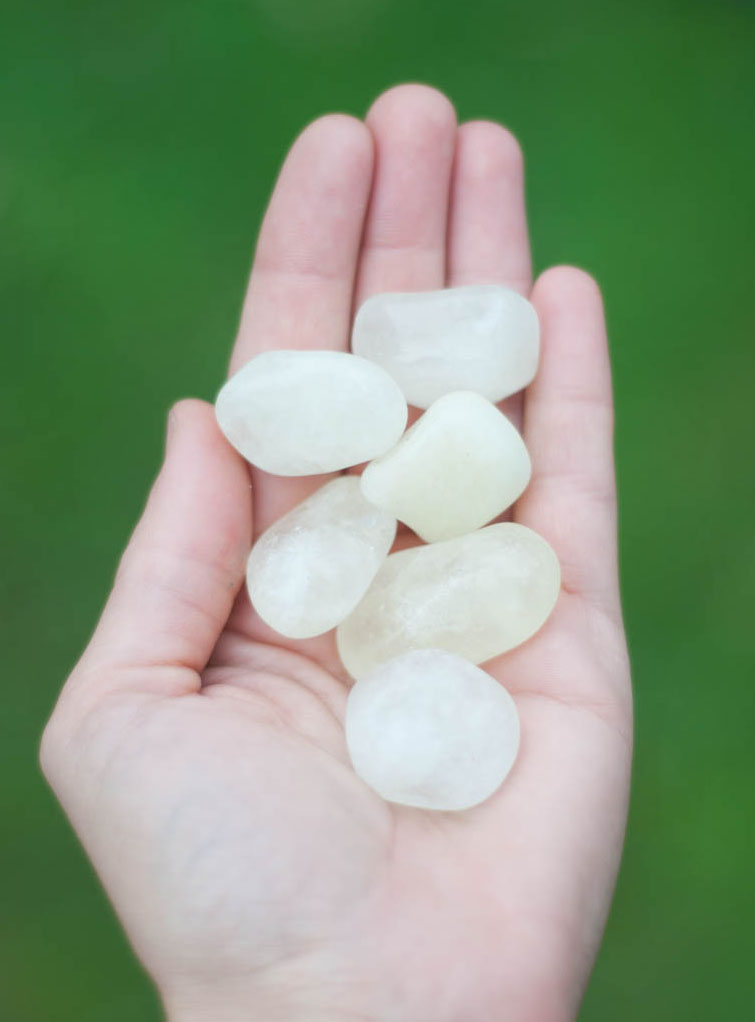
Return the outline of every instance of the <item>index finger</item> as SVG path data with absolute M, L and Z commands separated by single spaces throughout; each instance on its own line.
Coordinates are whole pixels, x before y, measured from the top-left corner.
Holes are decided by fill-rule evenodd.
M 341 114 L 322 117 L 303 131 L 290 150 L 282 168 L 262 225 L 239 330 L 231 361 L 231 373 L 261 351 L 275 349 L 317 349 L 348 350 L 352 293 L 364 221 L 372 180 L 373 150 L 370 132 L 360 120 Z M 253 469 L 255 532 L 259 533 L 328 480 L 327 476 L 281 478 Z

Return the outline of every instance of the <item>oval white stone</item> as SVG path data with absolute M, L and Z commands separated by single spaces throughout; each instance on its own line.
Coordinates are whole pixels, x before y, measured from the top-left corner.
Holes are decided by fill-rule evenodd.
M 345 723 L 346 739 L 355 772 L 385 799 L 415 807 L 438 810 L 461 810 L 482 802 L 498 788 L 512 767 L 519 747 L 519 721 L 515 703 L 504 687 L 483 671 L 459 657 L 440 650 L 424 649 L 406 653 L 379 666 L 354 685 L 348 697 Z
M 379 364 L 396 379 L 410 404 L 423 409 L 443 395 L 458 390 L 474 390 L 494 403 L 525 387 L 535 376 L 539 354 L 539 321 L 533 306 L 515 291 L 496 285 L 479 285 L 416 293 L 385 293 L 372 296 L 359 309 L 355 318 L 352 340 L 352 351 Z
M 230 442 L 252 463 L 268 472 L 284 476 L 318 474 L 342 469 L 381 455 L 397 441 L 406 426 L 407 406 L 399 387 L 387 373 L 373 362 L 344 352 L 326 351 L 286 351 L 267 351 L 253 358 L 223 386 L 216 400 L 216 414 L 219 425 Z
M 434 542 L 469 533 L 493 519 L 519 497 L 529 481 L 531 470 L 530 458 L 521 436 L 505 415 L 486 399 L 473 391 L 451 393 L 438 399 L 405 434 L 393 449 L 367 466 L 362 476 L 362 491 L 366 498 L 407 524 L 425 541 Z
M 556 555 L 547 542 L 534 531 L 515 523 L 498 523 L 462 537 L 394 553 L 386 559 L 362 601 L 335 631 L 339 653 L 346 670 L 357 679 L 383 662 L 407 650 L 430 647 L 444 649 L 475 663 L 482 663 L 524 642 L 542 626 L 556 603 L 560 586 L 560 569 Z
M 321 634 L 333 628 L 352 611 L 364 594 L 389 551 L 396 532 L 396 519 L 364 500 L 357 476 L 343 476 L 329 482 L 275 523 L 261 535 L 252 549 L 247 566 L 247 585 L 252 604 L 261 618 L 280 634 L 293 638 L 306 638 Z

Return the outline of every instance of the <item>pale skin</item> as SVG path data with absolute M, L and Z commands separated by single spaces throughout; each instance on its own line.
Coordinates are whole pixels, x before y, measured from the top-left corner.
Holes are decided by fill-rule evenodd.
M 542 324 L 541 370 L 524 396 L 503 406 L 522 429 L 533 460 L 534 476 L 512 517 L 546 536 L 560 558 L 564 584 L 555 611 L 537 636 L 485 667 L 513 693 L 521 718 L 520 758 L 502 788 L 484 804 L 462 813 L 432 813 L 385 803 L 350 769 L 342 728 L 349 682 L 338 662 L 332 635 L 297 643 L 275 635 L 256 618 L 243 588 L 244 563 L 254 536 L 324 481 L 324 477 L 284 480 L 250 469 L 218 431 L 210 405 L 189 399 L 171 410 L 164 464 L 118 570 L 113 590 L 92 640 L 68 680 L 42 739 L 42 767 L 73 823 L 137 952 L 174 1022 L 339 1022 L 564 1022 L 574 1019 L 601 939 L 620 858 L 627 809 L 632 743 L 632 701 L 618 587 L 610 372 L 599 289 L 584 272 L 566 266 L 549 269 L 532 287 L 520 148 L 504 127 L 482 121 L 459 124 L 449 100 L 426 86 L 406 85 L 380 95 L 363 122 L 343 115 L 324 116 L 301 133 L 286 159 L 263 223 L 231 370 L 267 348 L 347 348 L 354 307 L 375 291 L 430 289 L 472 283 L 502 283 L 531 296 Z

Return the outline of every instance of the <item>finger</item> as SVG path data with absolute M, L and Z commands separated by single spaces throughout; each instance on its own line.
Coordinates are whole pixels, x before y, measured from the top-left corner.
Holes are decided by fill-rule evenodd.
M 200 687 L 198 674 L 204 667 L 225 624 L 242 581 L 251 538 L 251 494 L 248 469 L 242 458 L 228 445 L 217 426 L 211 406 L 199 401 L 186 401 L 177 405 L 170 414 L 165 460 L 141 518 L 120 563 L 113 590 L 96 631 L 76 673 L 94 679 L 94 684 L 162 692 L 168 695 Z
M 366 119 L 375 141 L 376 160 L 375 175 L 357 281 L 356 306 L 371 294 L 383 291 L 406 291 L 439 288 L 445 283 L 446 238 L 450 180 L 456 139 L 456 117 L 451 103 L 439 92 L 426 86 L 410 84 L 396 87 L 382 94 L 371 107 Z
M 561 563 L 563 587 L 618 613 L 616 534 L 616 500 L 613 455 L 613 410 L 610 368 L 602 303 L 598 285 L 585 272 L 567 266 L 547 270 L 536 283 L 532 297 L 542 326 L 542 356 L 538 374 L 527 392 L 524 407 L 524 437 L 533 462 L 533 475 L 529 486 L 515 508 L 515 519 L 542 534 L 554 547 Z
M 372 178 L 373 154 L 371 134 L 361 121 L 344 115 L 328 115 L 314 122 L 298 137 L 285 161 L 262 225 L 238 336 L 231 361 L 232 373 L 260 351 L 278 348 L 347 350 L 354 279 Z M 326 477 L 283 479 L 255 470 L 255 521 L 259 532 L 326 481 Z
M 341 114 L 322 117 L 307 127 L 295 141 L 283 165 L 261 227 L 239 330 L 231 361 L 231 372 L 237 369 L 257 353 L 274 348 L 347 349 L 353 282 L 372 177 L 372 137 L 362 121 Z
M 461 125 L 458 132 L 451 201 L 448 252 L 448 284 L 452 286 L 493 283 L 501 284 L 528 296 L 531 286 L 531 262 L 524 193 L 524 169 L 521 148 L 513 135 L 500 125 L 484 121 L 473 121 Z M 503 403 L 502 408 L 517 427 L 521 429 L 522 397 L 518 393 Z
M 499 124 L 483 121 L 473 121 L 461 125 L 458 131 L 451 197 L 448 252 L 448 283 L 452 286 L 479 284 L 502 284 L 528 296 L 531 285 L 531 262 L 524 196 L 524 176 L 522 152 L 516 138 Z

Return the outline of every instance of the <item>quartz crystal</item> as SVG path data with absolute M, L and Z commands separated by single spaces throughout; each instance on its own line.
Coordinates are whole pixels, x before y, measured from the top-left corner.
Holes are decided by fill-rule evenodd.
M 248 460 L 265 471 L 284 476 L 308 475 L 336 471 L 384 454 L 398 439 L 406 426 L 407 408 L 401 391 L 393 379 L 377 364 L 342 351 L 266 351 L 250 361 L 223 386 L 216 401 L 216 417 L 226 437 Z
M 560 571 L 557 557 L 547 542 L 535 532 L 517 523 L 498 523 L 458 538 L 430 545 L 419 546 L 390 555 L 383 564 L 362 601 L 336 630 L 339 654 L 347 672 L 358 679 L 383 662 L 408 650 L 429 647 L 444 649 L 475 663 L 484 662 L 524 642 L 542 626 L 556 603 L 560 586 Z
M 404 435 L 395 448 L 368 465 L 362 476 L 362 491 L 366 498 L 407 524 L 425 541 L 434 542 L 469 533 L 490 521 L 517 499 L 528 483 L 531 469 L 529 455 L 520 435 L 504 414 L 486 399 L 472 391 L 451 393 L 438 399 Z
M 473 390 L 495 402 L 525 387 L 536 374 L 539 350 L 539 322 L 533 306 L 515 291 L 496 285 L 479 285 L 416 293 L 383 293 L 372 296 L 357 310 L 352 337 L 352 351 L 382 366 L 399 382 L 409 404 L 425 409 L 440 396 L 458 390 Z
M 370 504 L 362 497 L 358 476 L 343 476 L 329 482 L 276 522 L 261 535 L 252 549 L 247 566 L 247 584 L 252 604 L 261 618 L 276 631 L 290 638 L 312 637 L 332 629 L 352 611 L 364 594 L 389 551 L 396 532 L 396 519 Z
M 380 665 L 353 686 L 348 698 L 345 725 L 347 744 L 355 772 L 385 799 L 406 805 L 437 810 L 462 810 L 484 801 L 500 786 L 515 760 L 519 743 L 519 723 L 515 703 L 504 687 L 479 668 L 454 655 L 435 649 L 413 650 Z

